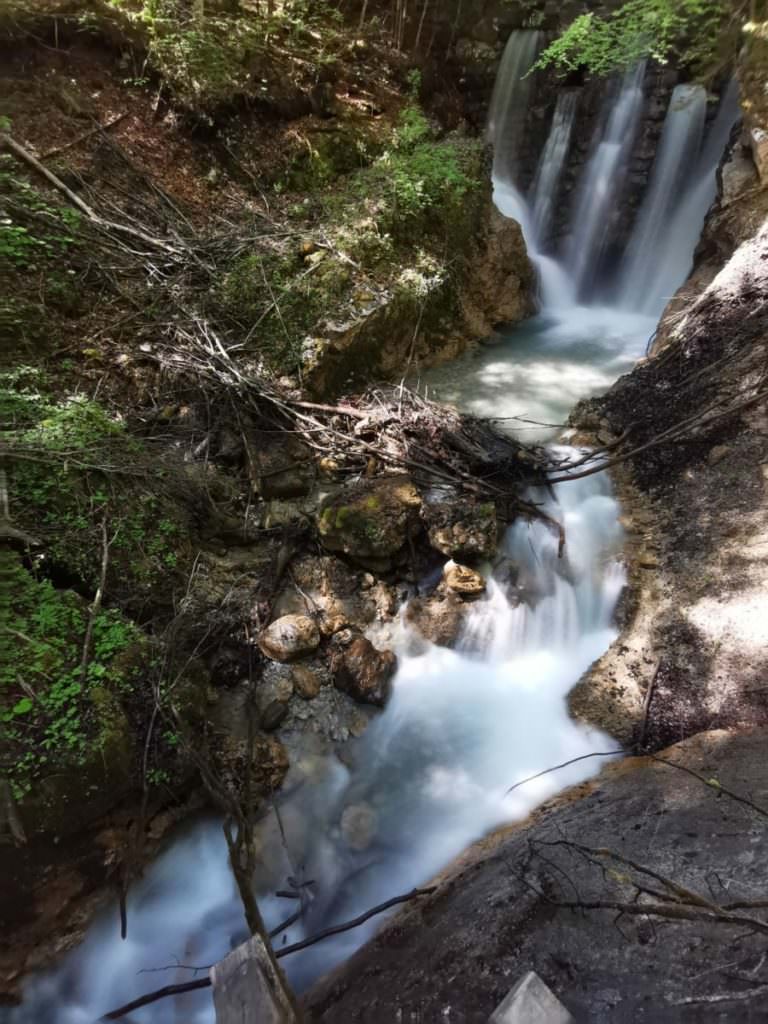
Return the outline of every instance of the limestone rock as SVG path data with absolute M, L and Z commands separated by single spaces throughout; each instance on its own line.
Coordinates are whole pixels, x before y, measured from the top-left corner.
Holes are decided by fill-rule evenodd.
M 492 557 L 496 551 L 498 540 L 498 526 L 495 505 L 491 503 L 479 503 L 464 499 L 453 501 L 441 501 L 425 504 L 422 511 L 422 517 L 427 526 L 431 546 L 448 557 L 462 560 Z
M 320 644 L 320 633 L 314 621 L 307 616 L 297 615 L 286 615 L 271 623 L 259 636 L 258 643 L 263 654 L 268 658 L 275 661 L 288 662 L 312 653 Z
M 315 476 L 314 460 L 310 449 L 302 442 L 290 434 L 278 434 L 252 429 L 245 434 L 245 442 L 247 466 L 253 491 L 264 499 L 285 499 L 305 496 L 311 489 Z
M 761 184 L 765 185 L 768 184 L 768 132 L 761 127 L 755 126 L 750 129 L 749 135 L 750 145 L 754 162 L 757 169 Z
M 451 590 L 466 597 L 477 597 L 486 590 L 486 582 L 482 575 L 469 567 L 450 562 L 444 568 L 444 578 L 446 586 Z
M 335 687 L 362 703 L 367 703 L 379 706 L 385 706 L 391 692 L 391 681 L 397 669 L 397 659 L 391 651 L 378 651 L 367 638 L 353 630 L 347 629 L 340 632 L 333 637 L 332 669 Z
M 344 487 L 323 504 L 317 520 L 317 526 L 322 544 L 329 551 L 343 553 L 363 567 L 377 571 L 386 571 L 392 567 L 408 541 L 418 530 L 418 510 L 421 504 L 421 499 L 411 480 L 405 476 L 393 476 L 371 481 L 360 481 Z

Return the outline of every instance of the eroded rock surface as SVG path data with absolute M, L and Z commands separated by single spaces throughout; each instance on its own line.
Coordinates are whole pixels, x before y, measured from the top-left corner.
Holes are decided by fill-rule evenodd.
M 458 1024 L 484 1024 L 515 982 L 529 970 L 535 970 L 577 1020 L 609 1024 L 763 1019 L 763 937 L 749 926 L 716 922 L 700 905 L 689 920 L 676 916 L 682 904 L 658 875 L 717 905 L 763 895 L 768 863 L 765 814 L 724 794 L 726 789 L 768 809 L 768 779 L 763 766 L 768 733 L 758 730 L 740 735 L 726 732 L 705 733 L 664 752 L 663 761 L 640 757 L 612 766 L 591 782 L 563 794 L 521 825 L 500 831 L 474 847 L 439 883 L 435 894 L 400 913 L 341 969 L 317 986 L 306 999 L 307 1018 L 318 1024 L 388 1024 L 416 1013 L 425 1021 L 449 1020 Z M 671 916 L 637 914 L 639 904 L 665 904 Z M 657 873 L 654 881 L 626 861 Z M 638 896 L 638 886 L 655 893 Z M 739 914 L 763 914 L 747 908 Z

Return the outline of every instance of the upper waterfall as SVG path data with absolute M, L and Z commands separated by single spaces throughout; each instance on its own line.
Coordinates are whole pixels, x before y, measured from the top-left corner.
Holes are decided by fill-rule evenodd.
M 582 320 L 588 309 L 600 316 L 608 307 L 594 304 L 598 294 L 613 296 L 608 306 L 648 321 L 649 328 L 690 271 L 695 246 L 716 191 L 716 171 L 737 114 L 736 89 L 732 84 L 724 93 L 716 116 L 707 128 L 708 96 L 699 85 L 679 85 L 673 90 L 646 191 L 619 266 L 606 273 L 607 257 L 615 248 L 622 201 L 645 110 L 646 64 L 640 63 L 608 83 L 608 92 L 593 135 L 590 152 L 579 177 L 569 213 L 568 231 L 561 256 L 552 256 L 549 238 L 560 192 L 561 179 L 569 158 L 579 106 L 580 89 L 561 90 L 528 196 L 521 189 L 517 158 L 530 95 L 531 72 L 540 46 L 539 32 L 523 31 L 513 33 L 507 45 L 493 95 L 487 134 L 494 147 L 493 178 L 497 209 L 520 224 L 531 260 L 538 271 L 540 307 L 550 313 L 580 307 Z
M 602 126 L 593 143 L 593 150 L 581 179 L 572 216 L 570 240 L 567 247 L 565 263 L 574 284 L 575 295 L 582 300 L 590 297 L 610 235 L 611 220 L 616 214 L 623 189 L 627 165 L 634 143 L 643 107 L 643 83 L 646 64 L 641 63 L 625 73 L 616 98 L 609 99 Z
M 700 150 L 704 132 L 707 102 L 706 92 L 701 86 L 679 85 L 673 92 L 647 191 L 624 259 L 618 302 L 621 307 L 654 310 L 669 294 L 657 295 L 659 287 L 667 294 L 670 286 L 658 279 L 657 269 L 669 230 L 670 219 L 683 196 L 687 178 Z

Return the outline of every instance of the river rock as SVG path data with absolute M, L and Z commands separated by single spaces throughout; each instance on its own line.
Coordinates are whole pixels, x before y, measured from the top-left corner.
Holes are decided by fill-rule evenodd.
M 495 504 L 491 503 L 479 503 L 465 500 L 441 501 L 426 503 L 422 509 L 422 518 L 427 526 L 430 545 L 451 559 L 470 560 L 493 557 L 498 544 L 498 527 Z
M 288 662 L 312 653 L 320 644 L 320 633 L 314 621 L 307 616 L 297 615 L 286 615 L 273 622 L 263 630 L 258 639 L 258 644 L 263 654 L 268 658 L 275 661 Z
M 393 588 L 367 574 L 363 574 L 333 556 L 307 556 L 293 561 L 290 579 L 275 603 L 275 613 L 279 615 L 292 614 L 305 614 L 309 602 L 322 636 L 330 636 L 344 627 L 353 626 L 362 631 L 376 620 L 390 620 L 396 609 L 396 596 Z
M 393 476 L 371 481 L 359 481 L 345 486 L 324 502 L 317 518 L 317 527 L 321 542 L 328 551 L 345 554 L 362 567 L 377 572 L 386 572 L 394 566 L 410 538 L 414 536 L 419 527 L 418 512 L 422 501 L 411 480 L 405 476 Z
M 411 599 L 406 606 L 404 614 L 406 623 L 413 628 L 425 639 L 440 646 L 453 647 L 458 640 L 468 608 L 468 604 L 442 582 L 435 592 L 427 597 L 416 597 Z
M 486 581 L 480 573 L 468 567 L 450 561 L 444 568 L 444 579 L 446 587 L 452 591 L 467 598 L 477 597 L 486 590 Z
M 339 631 L 333 638 L 331 664 L 335 687 L 362 703 L 384 706 L 389 698 L 391 691 L 391 681 L 397 669 L 397 659 L 391 651 L 378 651 L 364 635 L 350 629 Z
M 347 806 L 342 814 L 340 823 L 342 836 L 347 845 L 352 849 L 359 852 L 368 849 L 376 835 L 378 824 L 378 816 L 369 803 L 360 803 Z
M 303 665 L 297 665 L 292 668 L 291 675 L 294 689 L 297 694 L 305 700 L 312 700 L 319 694 L 321 686 L 321 680 L 317 673 L 311 669 Z

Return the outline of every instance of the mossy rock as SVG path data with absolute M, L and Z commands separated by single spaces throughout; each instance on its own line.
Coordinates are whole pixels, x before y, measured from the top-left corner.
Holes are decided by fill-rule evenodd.
M 421 505 L 421 498 L 411 480 L 405 476 L 392 476 L 372 481 L 358 482 L 344 487 L 322 505 L 317 517 L 317 527 L 321 542 L 328 551 L 344 554 L 363 567 L 376 571 L 387 571 L 395 565 L 410 539 L 419 529 L 418 511 Z

